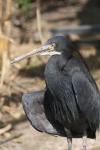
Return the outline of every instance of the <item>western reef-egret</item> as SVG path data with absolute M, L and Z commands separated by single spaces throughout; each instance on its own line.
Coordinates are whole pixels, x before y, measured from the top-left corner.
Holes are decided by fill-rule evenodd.
M 46 87 L 44 90 L 31 93 L 24 94 L 22 98 L 22 102 L 27 116 L 33 127 L 39 131 L 48 133 L 53 135 L 57 135 L 67 137 L 68 145 L 68 150 L 72 150 L 72 138 L 79 138 L 83 137 L 83 150 L 86 150 L 86 137 L 91 138 L 96 138 L 96 130 L 99 129 L 100 119 L 100 96 L 99 91 L 94 80 L 91 75 L 83 60 L 79 58 L 74 55 L 75 50 L 71 41 L 63 36 L 55 36 L 47 41 L 45 45 L 38 49 L 15 59 L 12 63 L 19 61 L 32 55 L 52 55 L 46 65 L 44 73 L 46 85 Z

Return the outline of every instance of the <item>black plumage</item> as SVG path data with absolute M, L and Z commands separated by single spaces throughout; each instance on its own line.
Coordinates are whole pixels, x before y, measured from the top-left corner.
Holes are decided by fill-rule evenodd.
M 36 92 L 25 94 L 24 95 L 22 99 L 23 103 L 24 109 L 28 118 L 31 122 L 33 127 L 42 132 L 45 132 L 50 134 L 64 136 L 70 138 L 76 138 L 83 137 L 85 132 L 85 134 L 90 138 L 95 138 L 96 136 L 96 131 L 99 127 L 100 121 L 100 96 L 99 91 L 94 80 L 89 72 L 88 68 L 87 67 L 82 59 L 75 56 L 74 57 L 74 52 L 77 52 L 76 51 L 71 41 L 67 39 L 63 36 L 57 36 L 47 41 L 46 45 L 55 43 L 56 46 L 54 51 L 61 52 L 61 54 L 51 56 L 45 68 L 44 76 L 45 76 L 46 87 L 44 91 Z

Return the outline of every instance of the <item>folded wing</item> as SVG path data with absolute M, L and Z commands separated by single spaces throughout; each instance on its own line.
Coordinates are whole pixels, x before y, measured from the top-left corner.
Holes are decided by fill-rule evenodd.
M 81 72 L 78 72 L 74 73 L 74 74 L 72 78 L 72 82 L 73 88 L 75 95 L 78 107 L 85 117 L 90 127 L 95 130 L 95 129 L 99 128 L 100 120 L 100 95 L 97 89 L 96 87 L 95 89 L 94 82 L 92 85 L 92 81 L 89 81 L 87 77 Z

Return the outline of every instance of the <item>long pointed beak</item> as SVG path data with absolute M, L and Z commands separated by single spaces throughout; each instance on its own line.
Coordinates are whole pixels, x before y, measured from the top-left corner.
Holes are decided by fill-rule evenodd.
M 11 64 L 18 62 L 22 60 L 30 57 L 36 55 L 48 55 L 49 53 L 54 51 L 55 47 L 55 42 L 54 44 L 46 45 L 45 45 L 40 48 L 34 50 L 21 56 L 16 57 L 15 59 L 11 61 Z

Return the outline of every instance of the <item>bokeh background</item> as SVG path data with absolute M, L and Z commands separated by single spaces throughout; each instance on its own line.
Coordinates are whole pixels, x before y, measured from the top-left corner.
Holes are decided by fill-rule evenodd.
M 32 58 L 27 59 L 13 65 L 10 64 L 10 62 L 13 58 L 31 50 L 39 47 L 49 38 L 55 35 L 60 34 L 64 34 L 67 38 L 67 36 L 76 44 L 77 48 L 83 56 L 85 61 L 99 88 L 100 88 L 100 0 L 0 0 L 0 150 L 53 150 L 51 149 L 59 150 L 66 150 L 67 146 L 67 139 L 59 137 L 55 137 L 42 133 L 40 133 L 33 129 L 27 119 L 23 110 L 21 100 L 22 94 L 27 92 L 39 90 L 45 88 L 44 75 L 44 69 L 49 57 L 39 56 Z M 87 140 L 88 149 L 93 150 L 100 150 L 100 136 L 97 132 L 97 140 Z M 82 139 L 75 140 L 74 138 L 73 147 L 74 150 L 80 150 L 82 146 Z

